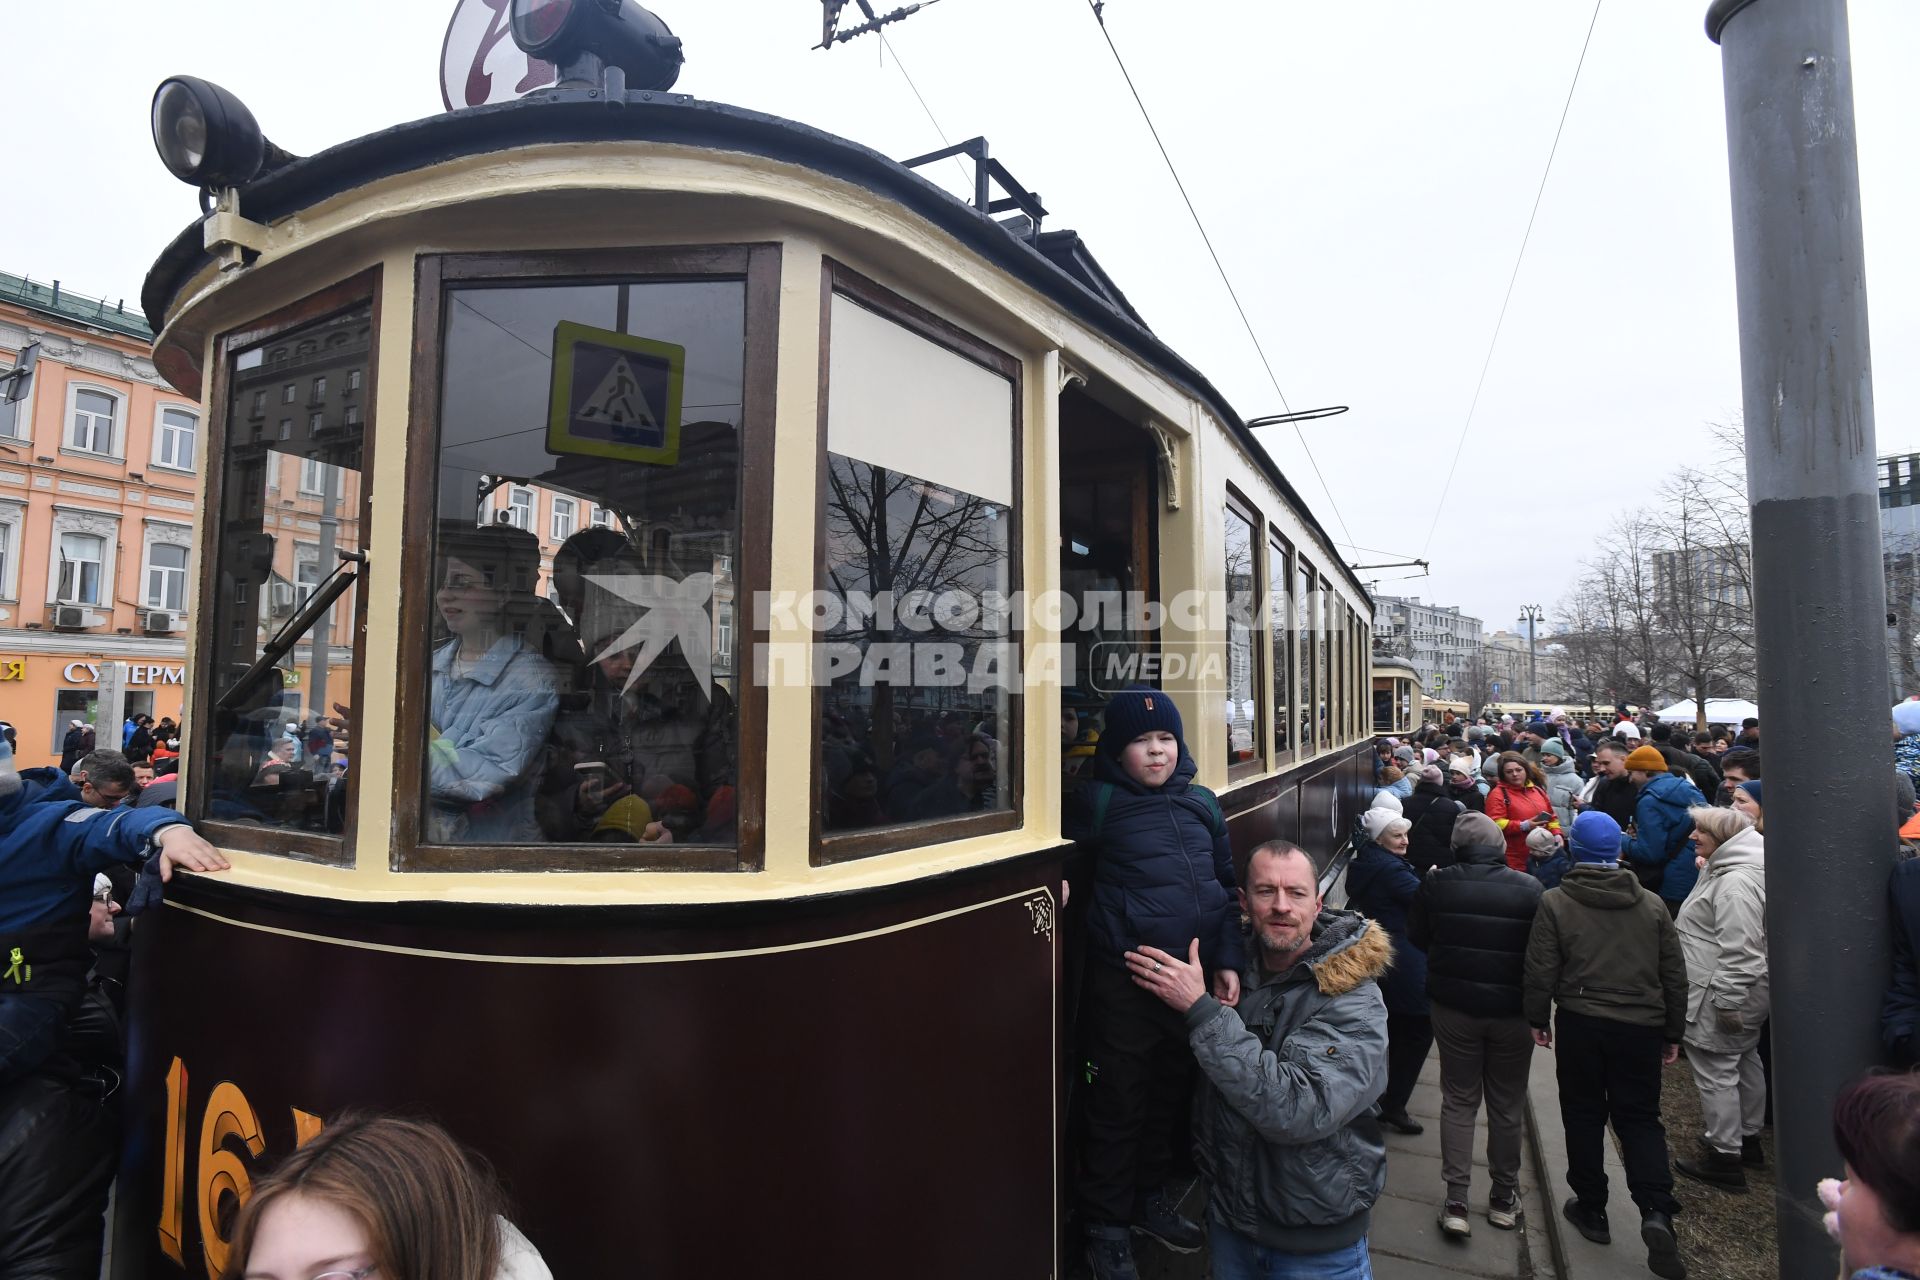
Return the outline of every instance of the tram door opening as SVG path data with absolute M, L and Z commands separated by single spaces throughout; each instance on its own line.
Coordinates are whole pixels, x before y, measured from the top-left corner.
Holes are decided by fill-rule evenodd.
M 1159 684 L 1157 637 L 1143 626 L 1143 602 L 1157 600 L 1156 456 L 1151 435 L 1075 388 L 1063 393 L 1060 406 L 1061 512 L 1060 556 L 1062 590 L 1075 607 L 1066 642 L 1074 661 L 1062 692 L 1066 708 L 1078 715 L 1080 756 L 1067 743 L 1069 774 L 1076 759 L 1084 759 L 1112 690 L 1134 683 Z

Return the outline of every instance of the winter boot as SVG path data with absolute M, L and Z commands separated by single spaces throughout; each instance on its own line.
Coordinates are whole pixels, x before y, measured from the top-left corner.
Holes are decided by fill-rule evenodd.
M 1403 1109 L 1392 1112 L 1382 1112 L 1379 1118 L 1382 1124 L 1403 1134 L 1418 1135 L 1424 1133 L 1424 1127 Z
M 1743 1166 L 1754 1168 L 1764 1168 L 1768 1166 L 1763 1144 L 1760 1135 L 1754 1134 L 1743 1138 L 1740 1160 Z
M 1144 1197 L 1132 1226 L 1132 1231 L 1148 1236 L 1174 1252 L 1186 1254 L 1198 1251 L 1205 1240 L 1205 1232 L 1198 1224 L 1180 1214 L 1168 1193 L 1163 1188 Z
M 1735 1193 L 1746 1193 L 1747 1183 L 1741 1155 L 1721 1152 L 1708 1145 L 1703 1145 L 1698 1156 L 1692 1159 L 1678 1159 L 1674 1161 L 1675 1172 L 1722 1190 Z
M 1686 1270 L 1679 1253 L 1671 1215 L 1660 1211 L 1650 1210 L 1643 1213 L 1641 1232 L 1643 1243 L 1648 1247 L 1648 1268 L 1664 1280 L 1685 1280 Z

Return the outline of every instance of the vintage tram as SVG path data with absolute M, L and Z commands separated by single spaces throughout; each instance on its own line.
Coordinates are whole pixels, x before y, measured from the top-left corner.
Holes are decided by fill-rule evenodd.
M 514 38 L 561 63 L 559 86 L 398 126 L 301 159 L 277 154 L 232 96 L 200 80 L 163 84 L 153 118 L 162 157 L 211 205 L 158 259 L 144 291 L 161 371 L 208 406 L 181 807 L 235 864 L 227 875 L 183 877 L 137 937 L 127 1149 L 112 1232 L 115 1276 L 206 1275 L 224 1263 L 226 1218 L 254 1174 L 351 1107 L 433 1116 L 493 1161 L 555 1275 L 1061 1275 L 1068 1063 L 1060 808 L 1115 683 L 1156 682 L 1181 706 L 1200 779 L 1220 792 L 1237 850 L 1283 835 L 1329 864 L 1370 790 L 1370 600 L 1291 485 L 1207 379 L 1154 336 L 1071 231 L 1040 229 L 1041 207 L 981 150 L 977 200 L 953 198 L 904 165 L 803 125 L 667 91 L 678 52 L 635 4 L 514 4 Z M 552 46 L 610 12 L 652 24 L 626 61 Z

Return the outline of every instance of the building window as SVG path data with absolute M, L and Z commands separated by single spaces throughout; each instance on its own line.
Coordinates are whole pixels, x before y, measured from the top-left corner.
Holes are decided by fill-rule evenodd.
M 508 524 L 515 528 L 530 532 L 533 528 L 536 504 L 535 495 L 531 489 L 512 485 L 509 490 L 506 514 Z
M 9 403 L 3 399 L 9 384 L 0 384 L 0 438 L 9 439 L 25 439 L 25 424 L 19 411 L 19 403 L 25 402 Z M 0 368 L 0 375 L 7 373 L 11 367 Z
M 563 542 L 575 532 L 577 521 L 577 503 L 574 499 L 555 496 L 552 500 L 551 529 L 550 529 L 551 541 L 557 544 Z
M 324 414 L 316 412 L 309 416 L 309 436 L 317 436 L 324 428 Z
M 362 421 L 362 412 L 359 406 L 350 404 L 344 407 L 343 418 L 344 424 L 350 427 L 361 425 Z
M 262 390 L 256 390 L 253 394 L 249 416 L 251 418 L 261 418 L 264 414 L 266 392 Z
M 283 387 L 281 403 L 286 404 L 291 404 L 295 401 L 297 394 L 296 384 L 288 383 Z
M 613 518 L 611 510 L 605 507 L 595 505 L 593 509 L 590 522 L 593 527 L 600 528 L 613 528 Z
M 184 612 L 187 587 L 188 548 L 176 545 L 156 543 L 149 546 L 146 579 L 146 602 L 149 607 Z
M 716 628 L 715 643 L 715 661 L 730 666 L 732 661 L 734 624 L 733 605 L 724 602 L 717 605 L 715 613 Z
M 362 386 L 362 371 L 358 369 L 353 369 L 348 371 L 346 376 L 345 391 L 349 393 L 357 392 Z
M 315 495 L 323 495 L 328 466 L 316 457 L 302 458 L 299 485 L 299 491 L 304 494 Z
M 13 525 L 9 523 L 0 523 L 0 598 L 9 598 L 12 594 L 10 587 L 10 572 L 12 565 L 12 549 Z
M 327 388 L 327 380 L 325 376 L 317 376 L 313 381 L 309 404 L 320 404 L 324 402 Z
M 119 398 L 104 392 L 76 387 L 72 393 L 72 408 L 65 447 L 72 450 L 111 456 L 115 450 L 116 422 Z
M 196 415 L 179 407 L 165 406 L 161 408 L 156 433 L 154 465 L 179 470 L 190 470 L 194 467 L 198 419 Z
M 57 599 L 62 603 L 97 605 L 102 603 L 102 585 L 105 539 L 99 536 L 70 532 L 60 534 L 58 545 L 58 568 Z

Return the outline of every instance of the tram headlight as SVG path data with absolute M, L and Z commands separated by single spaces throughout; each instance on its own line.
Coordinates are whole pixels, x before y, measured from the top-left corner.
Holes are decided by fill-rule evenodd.
M 181 76 L 166 80 L 156 89 L 151 108 L 151 127 L 157 152 L 166 168 L 182 181 L 203 189 L 239 186 L 289 157 L 266 139 L 250 110 L 232 93 L 203 79 Z
M 684 58 L 680 41 L 659 17 L 633 0 L 511 0 L 510 30 L 516 44 L 529 56 L 556 64 L 564 80 L 599 79 L 597 63 L 621 68 L 632 90 L 666 91 L 676 80 Z

